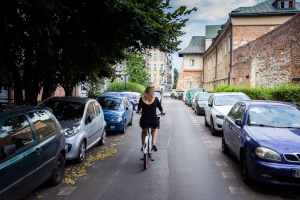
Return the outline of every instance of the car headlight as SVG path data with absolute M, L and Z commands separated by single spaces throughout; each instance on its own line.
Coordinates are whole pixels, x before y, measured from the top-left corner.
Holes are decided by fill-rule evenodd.
M 281 160 L 281 158 L 279 154 L 273 150 L 263 147 L 259 147 L 257 148 L 256 148 L 255 152 L 257 156 L 263 159 L 274 161 L 276 161 L 280 162 Z
M 121 122 L 122 120 L 122 118 L 112 118 L 111 121 L 116 122 Z
M 224 115 L 216 115 L 216 118 L 223 119 L 224 119 Z
M 81 129 L 80 124 L 79 126 L 75 126 L 69 127 L 65 129 L 65 135 L 66 137 L 70 137 L 80 132 L 80 127 Z

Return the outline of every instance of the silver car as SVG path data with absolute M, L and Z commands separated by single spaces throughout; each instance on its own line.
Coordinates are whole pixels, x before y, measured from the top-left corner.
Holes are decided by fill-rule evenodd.
M 106 124 L 101 106 L 96 100 L 91 98 L 73 97 L 52 97 L 41 102 L 38 106 L 43 107 L 48 107 L 51 109 L 65 131 L 66 139 L 66 143 L 68 147 L 68 152 L 66 156 L 66 160 L 74 160 L 78 163 L 82 163 L 86 156 L 86 151 L 92 147 L 97 144 L 102 146 L 105 142 L 106 136 Z
M 222 131 L 223 123 L 225 117 L 233 106 L 236 103 L 241 100 L 247 100 L 251 98 L 247 96 L 247 95 L 241 92 L 221 92 L 217 93 L 213 93 L 209 98 L 207 104 L 204 108 L 204 112 L 205 126 L 210 126 L 212 135 L 216 135 L 217 133 Z

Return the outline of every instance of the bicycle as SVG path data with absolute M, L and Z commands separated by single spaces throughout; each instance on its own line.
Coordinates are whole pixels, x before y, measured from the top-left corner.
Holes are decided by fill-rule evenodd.
M 145 169 L 147 169 L 149 165 L 149 160 L 154 161 L 154 159 L 152 157 L 152 138 L 151 129 L 149 126 L 147 129 L 147 134 L 145 138 L 143 148 L 142 146 L 143 158 L 140 160 L 143 160 L 144 168 Z M 157 116 L 158 122 L 158 127 L 159 129 L 160 121 L 160 115 L 162 114 L 158 114 Z

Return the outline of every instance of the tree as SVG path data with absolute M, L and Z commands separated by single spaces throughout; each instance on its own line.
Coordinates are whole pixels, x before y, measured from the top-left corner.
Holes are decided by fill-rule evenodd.
M 173 74 L 174 72 L 173 76 L 174 84 L 173 85 L 173 89 L 176 89 L 178 81 L 179 76 L 179 72 L 178 72 L 177 68 L 174 68 Z
M 43 99 L 48 98 L 58 85 L 62 85 L 69 95 L 74 85 L 105 77 L 115 77 L 115 72 L 112 66 L 122 60 L 126 60 L 131 53 L 138 51 L 144 53 L 147 49 L 158 48 L 165 53 L 172 53 L 179 50 L 178 45 L 182 42 L 177 39 L 185 33 L 181 30 L 189 19 L 183 17 L 198 9 L 195 8 L 188 10 L 184 5 L 171 12 L 170 0 L 145 0 L 141 1 L 129 0 L 125 1 L 113 0 L 105 0 L 97 1 L 91 0 L 63 1 L 55 0 L 51 1 L 41 0 L 2 0 L 0 4 L 0 32 L 2 36 L 0 40 L 0 81 L 0 85 L 14 86 L 16 102 L 21 103 L 23 99 L 21 90 L 25 91 L 25 102 L 34 105 L 40 88 L 43 87 Z M 15 82 L 10 82 L 12 77 Z
M 141 84 L 140 85 L 148 86 L 149 84 L 149 75 L 145 68 L 145 66 L 144 59 L 142 54 L 135 54 L 131 56 L 130 57 L 126 64 L 126 74 L 127 74 L 129 78 L 129 82 Z

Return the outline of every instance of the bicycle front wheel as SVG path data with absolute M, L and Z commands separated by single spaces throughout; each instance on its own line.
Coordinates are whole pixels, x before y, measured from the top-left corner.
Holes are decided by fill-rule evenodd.
M 149 165 L 149 159 L 148 154 L 144 153 L 144 160 L 143 158 L 144 162 L 144 169 L 147 169 Z

